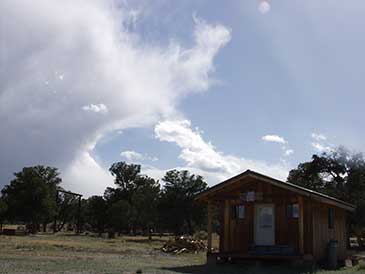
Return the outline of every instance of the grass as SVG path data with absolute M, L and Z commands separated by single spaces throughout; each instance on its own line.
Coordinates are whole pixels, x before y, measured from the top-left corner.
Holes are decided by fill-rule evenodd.
M 129 237 L 125 236 L 110 240 L 91 236 L 51 235 L 40 234 L 35 236 L 18 237 L 0 236 L 0 273 L 18 274 L 45 273 L 85 274 L 98 273 L 134 273 L 138 270 L 142 270 L 142 273 L 239 273 L 255 274 L 274 273 L 291 273 L 302 274 L 308 271 L 281 265 L 257 267 L 253 265 L 227 265 L 205 266 L 205 253 L 173 255 L 162 253 L 159 249 L 167 239 L 166 237 L 160 238 L 156 237 L 150 242 L 144 237 Z M 335 271 L 317 271 L 321 274 L 350 274 L 365 273 L 365 267 L 359 266 L 354 268 Z

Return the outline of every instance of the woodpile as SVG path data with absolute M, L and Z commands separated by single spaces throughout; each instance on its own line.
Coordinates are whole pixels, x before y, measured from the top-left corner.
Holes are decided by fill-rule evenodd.
M 165 244 L 161 249 L 163 252 L 168 253 L 178 254 L 185 253 L 196 253 L 200 251 L 206 251 L 207 247 L 205 243 L 201 240 L 195 240 L 191 237 L 181 236 L 167 242 Z

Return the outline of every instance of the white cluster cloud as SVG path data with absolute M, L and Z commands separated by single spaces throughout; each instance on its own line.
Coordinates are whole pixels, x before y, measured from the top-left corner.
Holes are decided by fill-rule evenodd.
M 158 158 L 154 156 L 150 156 L 146 154 L 142 154 L 138 152 L 130 150 L 126 150 L 128 151 L 123 151 L 119 154 L 128 161 L 131 162 L 138 162 L 136 163 L 143 161 L 143 160 L 156 161 L 158 160 Z
M 258 8 L 259 12 L 263 14 L 265 14 L 269 12 L 271 8 L 271 6 L 269 2 L 264 0 L 260 0 L 260 2 Z
M 163 117 L 168 117 L 176 112 L 175 107 L 179 99 L 193 92 L 201 92 L 207 90 L 211 83 L 210 74 L 214 69 L 213 60 L 218 52 L 230 39 L 230 30 L 220 24 L 212 25 L 196 18 L 192 46 L 187 49 L 175 41 L 167 45 L 146 41 L 131 29 L 130 24 L 138 24 L 139 12 L 127 10 L 111 1 L 68 0 L 58 1 L 35 0 L 27 6 L 22 0 L 2 0 L 0 14 L 2 25 L 0 29 L 1 45 L 0 64 L 4 69 L 0 74 L 0 131 L 2 135 L 0 139 L 0 181 L 5 182 L 10 179 L 11 173 L 26 165 L 45 164 L 60 167 L 65 179 L 64 186 L 73 189 L 77 188 L 86 193 L 92 188 L 95 194 L 102 192 L 109 177 L 101 172 L 94 176 L 87 176 L 98 170 L 99 165 L 92 157 L 92 150 L 99 139 L 111 131 L 131 127 L 152 125 Z M 90 111 L 109 114 L 90 117 Z
M 108 113 L 108 108 L 103 104 L 89 104 L 91 105 L 86 105 L 81 108 L 85 111 L 88 111 L 98 113 L 104 114 Z
M 284 156 L 289 156 L 293 154 L 294 152 L 294 150 L 290 148 L 288 148 L 288 141 L 287 141 L 282 137 L 278 135 L 266 135 L 261 138 L 263 141 L 270 142 L 278 143 L 282 145 L 281 148 L 284 154 Z
M 179 167 L 182 168 L 186 168 L 207 178 L 209 183 L 212 184 L 228 178 L 246 170 L 249 169 L 264 173 L 273 176 L 273 177 L 285 180 L 287 176 L 289 168 L 283 164 L 271 164 L 261 161 L 247 159 L 232 155 L 227 155 L 216 150 L 216 149 L 211 143 L 204 140 L 200 132 L 191 128 L 191 122 L 187 120 L 167 120 L 158 123 L 155 127 L 155 135 L 158 140 L 174 143 L 181 148 L 180 158 L 186 163 L 186 167 Z
M 284 144 L 288 143 L 287 142 L 284 138 L 277 135 L 266 135 L 262 137 L 262 140 L 269 142 L 274 142 Z

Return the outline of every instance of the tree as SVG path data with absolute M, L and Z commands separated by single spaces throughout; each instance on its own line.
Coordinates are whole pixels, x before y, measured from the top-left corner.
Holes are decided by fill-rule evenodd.
M 104 195 L 108 205 L 112 206 L 121 201 L 127 202 L 123 205 L 129 204 L 128 225 L 129 229 L 135 233 L 137 226 L 145 230 L 148 229 L 150 232 L 150 227 L 156 223 L 157 217 L 157 202 L 160 190 L 159 183 L 152 178 L 145 175 L 141 174 L 141 166 L 134 164 L 128 164 L 124 162 L 113 163 L 109 170 L 115 179 L 116 188 L 107 188 Z
M 124 162 L 119 162 L 112 164 L 112 165 L 109 170 L 111 173 L 115 178 L 114 182 L 119 188 L 121 190 L 127 193 L 131 193 L 136 186 L 135 183 L 136 178 L 141 175 L 140 174 L 141 170 L 141 166 L 140 165 L 132 164 L 128 164 Z
M 71 223 L 77 224 L 77 223 L 82 216 L 78 216 L 79 214 L 79 201 L 80 197 L 74 193 L 69 192 L 65 191 L 58 191 L 56 199 L 56 216 L 54 220 L 54 232 L 61 231 L 66 223 L 70 224 Z
M 136 187 L 131 196 L 131 202 L 134 214 L 132 216 L 134 220 L 135 225 L 142 227 L 148 231 L 149 238 L 151 239 L 151 230 L 153 226 L 157 223 L 158 215 L 157 208 L 160 190 L 160 186 L 158 182 L 151 178 L 147 176 L 139 176 L 135 183 L 137 187 Z
M 297 168 L 290 171 L 287 180 L 288 182 L 299 185 L 306 188 L 321 192 L 324 192 L 325 186 L 324 182 L 320 176 L 320 172 L 312 162 L 307 162 L 299 164 Z M 314 158 L 317 155 L 313 155 Z
M 130 205 L 127 201 L 123 200 L 120 200 L 111 205 L 108 209 L 107 213 L 109 226 L 120 233 L 124 230 L 128 230 L 129 222 L 130 219 L 133 214 L 132 209 Z
M 5 203 L 4 199 L 0 198 L 0 231 L 2 231 L 3 222 L 4 222 L 8 207 L 7 206 L 6 201 Z
M 354 215 L 353 222 L 354 225 L 359 227 L 365 225 L 365 167 L 365 161 L 362 154 L 360 153 L 353 154 L 343 147 L 340 147 L 330 153 L 324 153 L 320 155 L 313 155 L 311 161 L 299 164 L 297 168 L 290 171 L 287 181 L 325 194 L 330 195 L 356 205 L 356 211 Z
M 88 198 L 86 202 L 86 217 L 87 223 L 89 223 L 92 227 L 95 230 L 100 234 L 104 232 L 107 221 L 107 210 L 108 210 L 106 201 L 105 200 L 102 196 L 93 196 L 89 198 Z
M 55 214 L 56 207 L 55 198 L 56 192 L 61 180 L 57 168 L 40 166 L 35 166 L 33 167 L 24 167 L 21 172 L 14 173 L 15 178 L 9 183 L 11 184 L 5 186 L 2 191 L 3 198 L 8 206 L 7 217 L 14 221 L 22 221 L 30 225 L 31 232 L 34 233 L 38 230 L 39 224 L 49 222 Z
M 166 173 L 162 180 L 165 182 L 161 197 L 159 208 L 161 215 L 160 219 L 167 228 L 171 229 L 178 234 L 185 232 L 192 234 L 194 225 L 199 226 L 203 224 L 205 219 L 204 217 L 206 213 L 205 208 L 200 205 L 194 203 L 194 197 L 199 193 L 207 189 L 207 185 L 202 176 L 191 174 L 186 170 L 181 171 L 175 170 L 171 170 Z

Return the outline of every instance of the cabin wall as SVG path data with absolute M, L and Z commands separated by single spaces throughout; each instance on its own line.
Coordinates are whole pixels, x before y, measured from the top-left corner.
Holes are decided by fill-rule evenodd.
M 220 222 L 221 226 L 220 243 L 220 252 L 239 252 L 243 254 L 247 254 L 251 246 L 254 246 L 255 214 L 255 204 L 274 204 L 275 224 L 275 245 L 287 245 L 294 248 L 297 254 L 308 254 L 313 255 L 316 260 L 326 259 L 328 242 L 333 239 L 338 241 L 338 254 L 340 259 L 345 259 L 347 254 L 347 212 L 343 209 L 334 206 L 334 229 L 328 229 L 328 208 L 331 206 L 305 196 L 301 196 L 288 190 L 260 181 L 252 181 L 232 188 L 227 189 L 214 198 L 220 208 Z M 296 218 L 287 218 L 286 213 L 287 205 L 298 203 L 302 206 L 302 217 Z M 257 193 L 263 193 L 263 198 L 261 201 L 251 202 L 242 201 L 239 197 L 240 193 L 243 193 L 253 191 Z M 232 219 L 232 205 L 245 205 L 245 218 L 241 220 Z M 303 239 L 303 246 L 301 251 L 300 244 L 301 236 Z
M 288 204 L 298 203 L 299 195 L 264 182 L 254 182 L 248 183 L 236 190 L 231 190 L 231 193 L 239 193 L 251 191 L 259 192 L 263 192 L 263 200 L 256 202 L 243 202 L 236 198 L 232 197 L 220 197 L 221 226 L 220 251 L 225 252 L 238 252 L 246 254 L 250 247 L 254 245 L 254 224 L 255 204 L 274 204 L 275 224 L 275 245 L 287 245 L 293 247 L 298 254 L 299 252 L 299 219 L 295 218 L 287 218 L 286 213 L 286 209 Z M 310 253 L 312 248 L 311 232 L 306 224 L 303 226 L 304 242 L 304 251 Z M 241 220 L 232 219 L 232 206 L 242 204 L 245 206 L 245 218 Z M 305 219 L 310 217 L 310 215 L 303 214 Z M 304 200 L 304 206 L 308 206 L 306 202 Z
M 328 210 L 331 206 L 322 203 L 316 202 L 314 204 L 313 216 L 314 228 L 314 255 L 317 260 L 322 260 L 326 258 L 327 252 L 327 245 L 330 240 L 338 240 L 338 253 L 339 259 L 345 259 L 347 256 L 347 214 L 345 210 L 333 206 L 334 210 L 334 228 L 330 229 L 328 226 Z
M 307 197 L 303 199 L 303 214 L 304 230 L 303 234 L 304 248 L 304 254 L 309 254 L 313 255 L 313 247 L 314 243 L 313 234 L 313 201 Z

